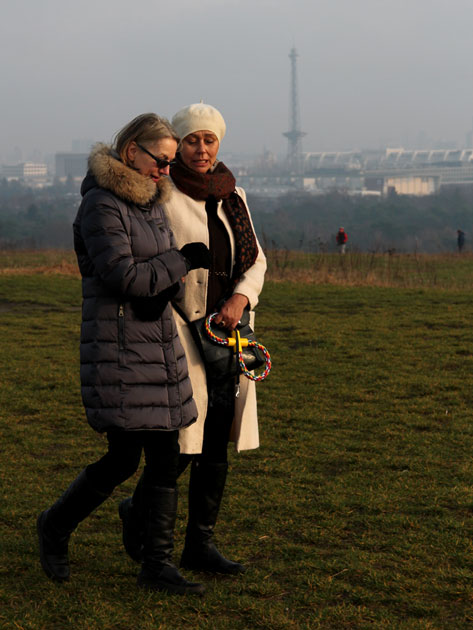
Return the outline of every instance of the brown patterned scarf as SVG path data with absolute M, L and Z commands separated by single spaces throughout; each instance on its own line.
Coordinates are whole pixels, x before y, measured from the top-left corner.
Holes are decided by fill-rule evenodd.
M 239 279 L 255 262 L 258 255 L 258 248 L 256 239 L 245 203 L 235 191 L 236 180 L 231 172 L 222 162 L 218 162 L 216 168 L 211 172 L 200 174 L 188 168 L 178 156 L 177 160 L 172 164 L 170 172 L 173 180 L 178 189 L 195 200 L 204 201 L 212 197 L 218 201 L 222 200 L 222 206 L 231 226 L 235 241 L 235 263 L 233 268 L 232 283 L 236 284 Z

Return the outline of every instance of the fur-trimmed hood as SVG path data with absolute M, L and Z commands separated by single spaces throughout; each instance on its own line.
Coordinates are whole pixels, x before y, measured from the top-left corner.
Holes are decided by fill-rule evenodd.
M 97 143 L 92 149 L 88 161 L 88 172 L 81 188 L 82 195 L 92 188 L 98 186 L 108 190 L 121 199 L 140 206 L 145 206 L 152 202 L 163 203 L 170 198 L 171 186 L 167 177 L 160 179 L 157 184 L 152 179 L 125 165 L 111 147 L 102 143 Z

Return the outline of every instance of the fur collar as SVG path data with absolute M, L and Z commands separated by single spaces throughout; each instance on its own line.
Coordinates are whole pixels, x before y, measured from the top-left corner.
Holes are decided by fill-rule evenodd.
M 162 203 L 168 200 L 170 196 L 171 186 L 167 177 L 160 179 L 156 185 L 152 180 L 124 164 L 110 146 L 98 142 L 92 149 L 88 161 L 89 170 L 100 187 L 109 190 L 119 198 L 137 205 L 144 206 L 153 201 Z

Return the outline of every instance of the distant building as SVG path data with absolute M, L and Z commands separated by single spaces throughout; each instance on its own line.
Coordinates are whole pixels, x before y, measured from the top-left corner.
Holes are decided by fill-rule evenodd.
M 70 177 L 75 178 L 81 178 L 85 176 L 87 169 L 87 165 L 88 153 L 55 153 L 55 173 L 56 177 L 61 179 Z
M 383 194 L 387 194 L 394 190 L 397 194 L 401 194 L 417 196 L 430 195 L 435 193 L 439 187 L 439 177 L 431 176 L 406 175 L 402 176 L 389 176 L 384 178 L 383 189 Z
M 47 165 L 43 163 L 25 162 L 20 164 L 10 165 L 2 165 L 2 176 L 8 180 L 30 179 L 43 178 L 47 177 L 48 173 Z
M 388 149 L 375 160 L 371 159 L 369 164 L 365 165 L 363 171 L 365 178 L 365 187 L 370 190 L 377 190 L 385 194 L 393 191 L 399 194 L 416 195 L 428 195 L 438 192 L 441 188 L 451 186 L 473 185 L 473 149 L 443 149 L 421 150 L 407 150 L 400 148 Z
M 434 194 L 444 187 L 453 186 L 473 185 L 473 148 L 459 149 L 452 148 L 421 150 L 407 150 L 403 148 L 388 148 L 381 151 L 342 151 L 305 153 L 304 173 L 306 178 L 310 176 L 315 179 L 314 190 L 321 192 L 329 190 L 340 190 L 351 192 L 385 195 L 394 192 L 398 194 L 419 196 Z

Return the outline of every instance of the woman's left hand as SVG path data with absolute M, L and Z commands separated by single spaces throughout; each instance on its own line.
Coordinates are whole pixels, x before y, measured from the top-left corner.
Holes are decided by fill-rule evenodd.
M 234 330 L 239 322 L 244 310 L 248 303 L 248 298 L 241 294 L 235 293 L 225 302 L 214 320 L 215 324 L 220 324 L 228 330 Z

